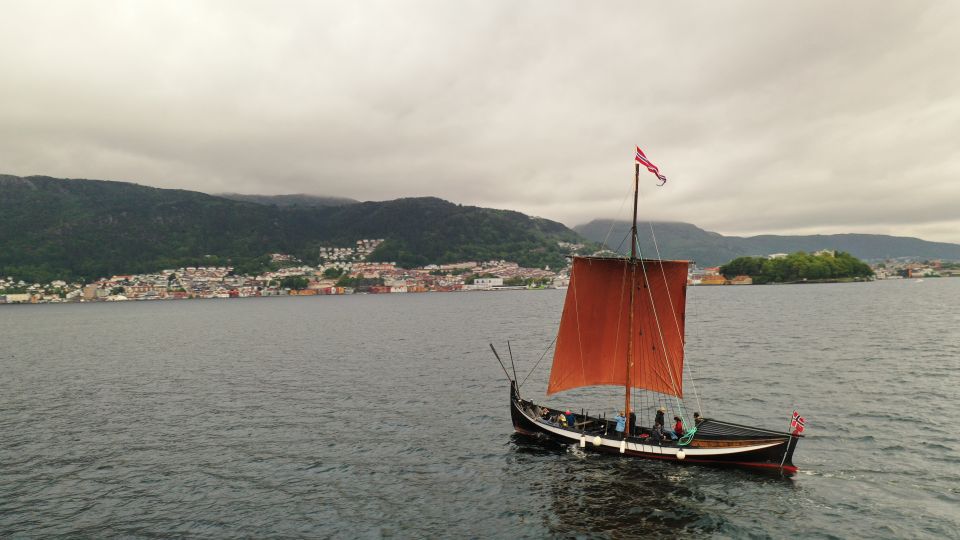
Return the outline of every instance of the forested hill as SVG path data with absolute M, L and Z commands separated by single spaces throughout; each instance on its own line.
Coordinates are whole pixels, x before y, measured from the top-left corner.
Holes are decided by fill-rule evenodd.
M 214 195 L 220 197 L 240 201 L 251 202 L 268 205 L 285 206 L 321 207 L 336 206 L 343 206 L 360 202 L 351 198 L 317 196 L 304 194 L 272 195 L 241 194 L 233 193 L 219 193 Z
M 38 176 L 20 177 L 0 175 L 0 274 L 26 280 L 89 279 L 121 273 L 136 273 L 189 265 L 234 265 L 239 272 L 260 270 L 270 252 L 292 253 L 308 263 L 315 263 L 319 246 L 348 246 L 363 238 L 385 238 L 372 259 L 408 266 L 466 260 L 508 259 L 526 266 L 563 265 L 563 254 L 556 241 L 580 239 L 578 235 L 559 223 L 514 212 L 459 205 L 434 198 L 413 198 L 322 207 L 269 205 L 233 200 L 191 191 L 152 188 L 130 183 L 93 180 L 69 180 Z
M 914 238 L 867 234 L 803 235 L 794 236 L 776 235 L 764 235 L 749 237 L 726 236 L 701 229 L 692 224 L 672 222 L 655 222 L 653 226 L 661 256 L 665 258 L 688 259 L 696 261 L 700 266 L 711 266 L 723 264 L 741 256 L 763 256 L 775 253 L 814 252 L 823 249 L 833 249 L 849 253 L 858 259 L 875 260 L 905 257 L 921 259 L 960 260 L 960 244 L 932 242 Z M 618 249 L 622 252 L 629 251 L 629 243 L 620 243 L 629 233 L 630 223 L 623 221 L 595 220 L 583 225 L 579 225 L 573 228 L 586 238 L 596 242 L 606 242 L 611 249 Z M 650 227 L 647 223 L 640 223 L 638 231 L 642 251 L 646 257 L 656 254 L 651 238 Z

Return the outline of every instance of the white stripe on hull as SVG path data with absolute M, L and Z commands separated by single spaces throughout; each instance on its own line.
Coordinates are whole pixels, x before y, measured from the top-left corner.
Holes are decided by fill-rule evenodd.
M 676 456 L 677 452 L 681 450 L 685 453 L 686 457 L 700 457 L 739 454 L 769 448 L 784 443 L 779 441 L 778 442 L 728 448 L 713 448 L 705 449 L 686 447 L 665 447 L 658 445 L 650 445 L 631 442 L 627 442 L 625 451 L 639 452 L 670 456 Z M 525 417 L 539 427 L 551 433 L 567 439 L 572 443 L 578 443 L 581 437 L 579 433 L 554 426 L 539 419 L 531 417 L 523 410 L 517 407 L 518 411 Z M 618 439 L 601 438 L 601 445 L 593 445 L 594 436 L 586 435 L 586 445 L 591 448 L 600 446 L 620 451 L 622 440 Z

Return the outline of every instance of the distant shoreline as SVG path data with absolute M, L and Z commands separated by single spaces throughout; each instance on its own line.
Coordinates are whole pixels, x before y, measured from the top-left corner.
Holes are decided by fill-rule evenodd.
M 692 284 L 689 286 L 704 287 L 744 286 L 788 285 L 830 284 L 833 283 L 857 283 L 879 281 L 886 281 L 884 280 L 863 279 L 849 278 L 836 278 L 838 279 L 814 280 L 786 281 L 780 282 L 752 283 L 726 283 Z
M 0 309 L 4 306 L 55 305 L 87 305 L 96 304 L 173 302 L 192 301 L 257 299 L 274 298 L 312 298 L 335 297 L 374 296 L 400 296 L 436 293 L 446 294 L 451 293 L 500 292 L 509 291 L 532 291 L 565 290 L 565 288 L 547 287 L 532 287 L 534 288 L 504 286 L 487 289 L 464 289 L 448 291 L 438 291 L 434 290 L 413 292 L 384 292 L 380 293 L 368 292 L 357 292 L 346 294 L 314 294 L 310 295 L 298 294 L 281 294 L 255 295 L 232 297 L 195 297 L 177 298 L 173 297 L 159 298 L 142 298 L 119 300 L 92 300 L 52 302 L 48 301 L 36 301 L 0 302 Z

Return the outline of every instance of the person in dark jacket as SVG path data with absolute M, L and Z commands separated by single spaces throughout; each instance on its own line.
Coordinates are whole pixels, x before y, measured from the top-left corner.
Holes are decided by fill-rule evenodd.
M 695 412 L 693 416 L 695 424 L 697 427 L 702 423 L 704 419 L 703 418 L 700 414 L 699 412 Z
M 667 437 L 663 430 L 663 426 L 660 424 L 655 424 L 652 430 L 651 429 L 650 439 L 653 444 L 660 444 Z
M 665 407 L 662 406 L 658 408 L 655 418 L 654 426 L 660 425 L 658 426 L 664 427 L 665 425 L 664 415 L 666 411 Z

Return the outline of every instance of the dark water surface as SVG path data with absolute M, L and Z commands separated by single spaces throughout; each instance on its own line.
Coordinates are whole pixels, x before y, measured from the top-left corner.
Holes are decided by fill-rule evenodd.
M 960 399 L 960 278 L 834 285 L 692 288 L 689 295 L 688 358 L 706 415 L 785 430 L 794 405 L 808 418 L 808 431 L 794 458 L 802 472 L 792 480 L 746 472 L 631 460 L 534 445 L 513 434 L 508 411 L 508 386 L 486 343 L 512 341 L 522 377 L 555 336 L 563 291 L 398 295 L 1 307 L 0 320 L 0 537 L 530 537 L 561 536 L 604 537 L 707 535 L 721 537 L 960 538 Z M 523 395 L 555 405 L 611 411 L 620 405 L 621 393 L 610 388 L 571 392 L 544 399 L 549 357 L 523 387 Z

